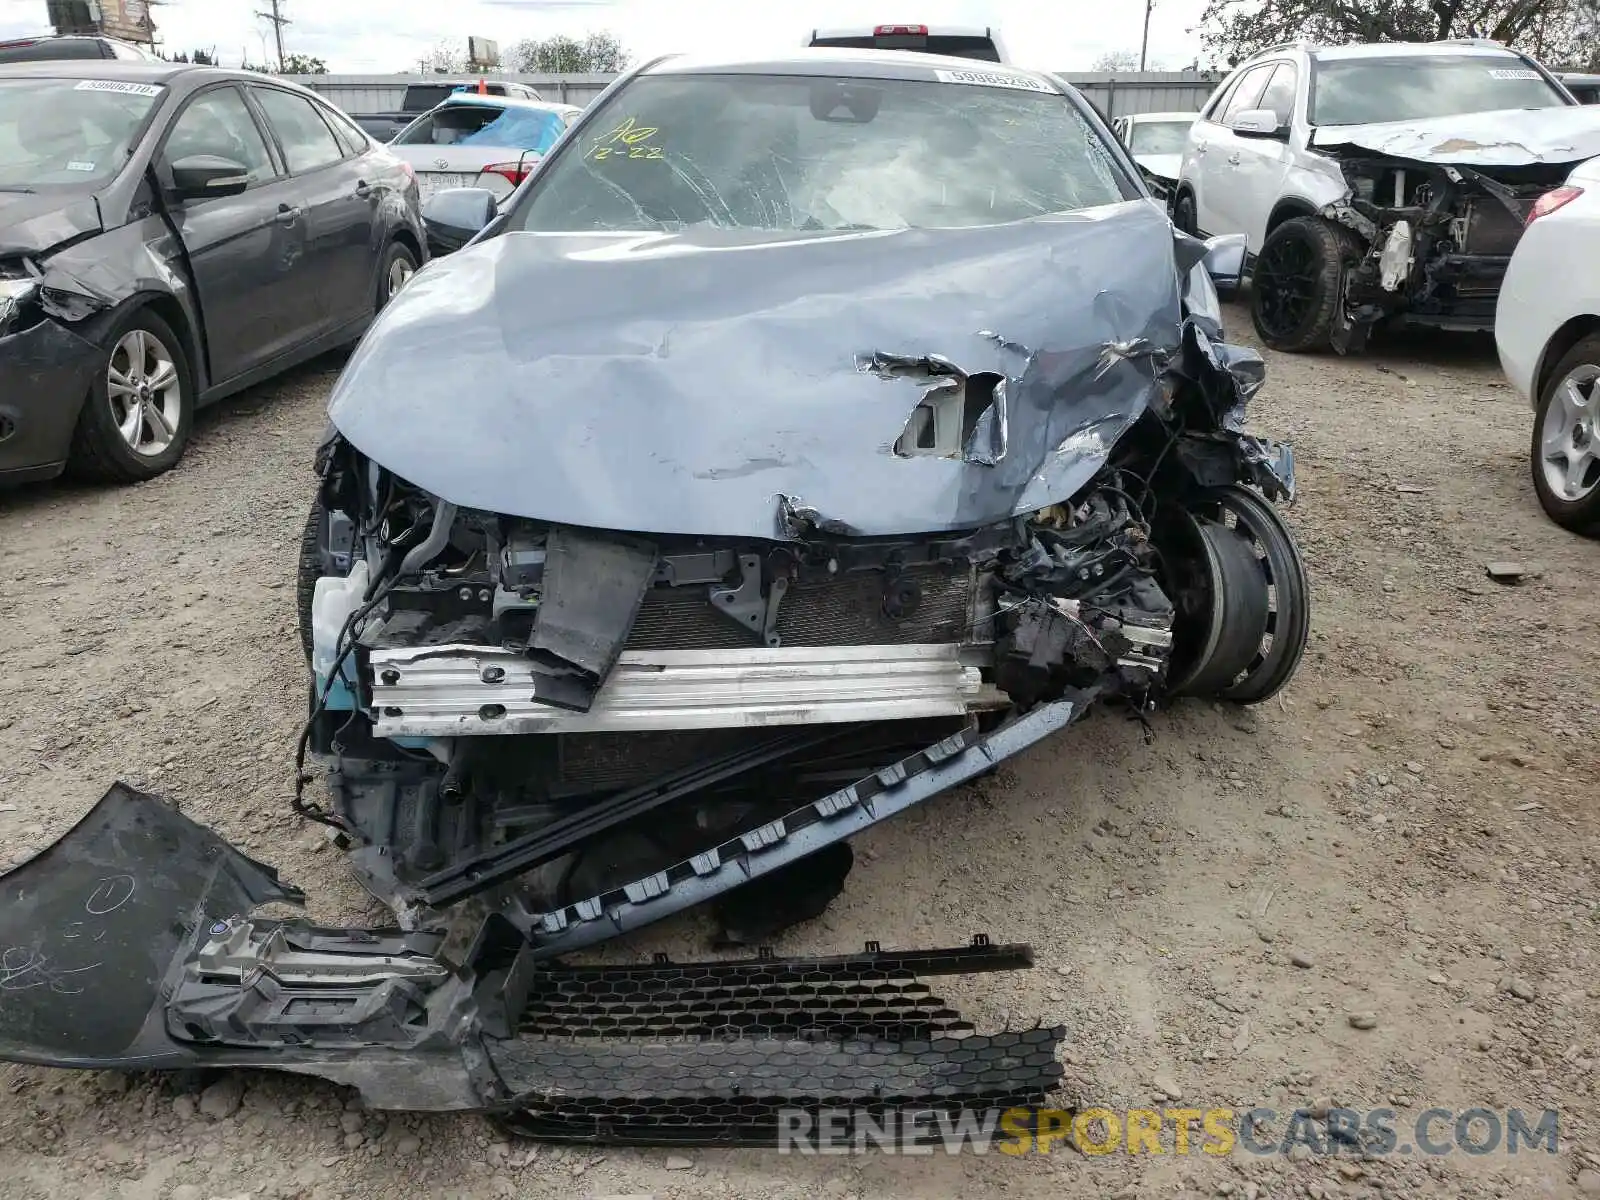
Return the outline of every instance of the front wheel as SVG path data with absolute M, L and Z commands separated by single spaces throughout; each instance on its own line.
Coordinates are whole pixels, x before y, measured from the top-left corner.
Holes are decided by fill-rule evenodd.
M 1284 352 L 1304 352 L 1331 348 L 1331 336 L 1340 303 L 1345 261 L 1357 258 L 1361 252 L 1349 230 L 1315 216 L 1290 219 L 1276 226 L 1267 236 L 1256 262 L 1251 283 L 1251 314 L 1256 331 L 1267 346 Z
M 380 276 L 377 307 L 380 311 L 409 281 L 417 270 L 416 257 L 409 248 L 402 243 L 396 242 L 390 245 L 385 255 Z
M 1600 537 L 1600 411 L 1600 334 L 1591 334 L 1571 349 L 1556 365 L 1540 398 L 1534 424 L 1531 453 L 1533 479 L 1540 504 L 1553 521 L 1574 533 Z
M 193 381 L 182 343 L 166 322 L 148 308 L 131 312 L 115 327 L 75 430 L 69 457 L 69 470 L 81 479 L 115 483 L 133 483 L 150 479 L 172 468 L 182 456 L 189 436 L 194 408 Z

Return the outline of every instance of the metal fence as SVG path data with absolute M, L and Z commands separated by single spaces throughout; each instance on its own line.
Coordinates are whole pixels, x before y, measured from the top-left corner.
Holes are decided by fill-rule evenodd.
M 1198 112 L 1222 78 L 1221 74 L 1196 72 L 1061 72 L 1059 77 L 1074 85 L 1109 119 L 1149 112 Z
M 408 84 L 438 82 L 440 77 L 419 75 L 361 75 L 329 74 L 291 76 L 292 81 L 311 88 L 348 113 L 357 114 L 373 114 L 399 111 Z M 616 77 L 612 74 L 505 74 L 496 74 L 493 79 L 514 81 L 534 87 L 544 99 L 556 102 L 585 105 L 596 96 Z
M 1190 72 L 1061 72 L 1060 77 L 1075 85 L 1109 118 L 1154 111 L 1198 111 L 1221 77 L 1214 74 Z M 401 106 L 407 84 L 433 81 L 439 78 L 420 75 L 329 75 L 294 75 L 294 81 L 309 86 L 346 111 L 355 114 L 372 114 L 397 111 Z M 494 76 L 533 86 L 547 100 L 584 105 L 598 95 L 615 76 L 613 74 L 506 74 Z

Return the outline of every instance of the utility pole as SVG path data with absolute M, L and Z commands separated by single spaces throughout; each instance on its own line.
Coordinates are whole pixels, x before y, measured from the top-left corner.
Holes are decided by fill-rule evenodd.
M 278 69 L 282 73 L 285 58 L 283 40 L 283 26 L 293 23 L 287 18 L 282 16 L 280 10 L 280 0 L 269 0 L 271 7 L 271 13 L 257 11 L 256 16 L 273 23 L 278 61 Z
M 1142 74 L 1146 69 L 1147 56 L 1151 15 L 1155 0 L 1146 0 L 1139 69 Z

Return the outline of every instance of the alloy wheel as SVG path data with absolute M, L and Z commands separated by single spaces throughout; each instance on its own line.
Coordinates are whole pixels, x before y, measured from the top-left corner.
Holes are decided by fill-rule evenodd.
M 1252 286 L 1255 290 L 1258 320 L 1263 332 L 1275 338 L 1289 338 L 1302 326 L 1313 310 L 1319 266 L 1316 248 L 1303 236 L 1289 235 L 1272 239 L 1264 246 L 1255 268 Z
M 181 381 L 172 352 L 155 335 L 144 329 L 133 329 L 124 334 L 114 345 L 107 368 L 107 389 L 113 422 L 131 451 L 143 457 L 156 457 L 171 447 L 180 424 L 182 408 Z
M 1546 408 L 1540 432 L 1540 466 L 1550 493 L 1570 503 L 1585 499 L 1600 486 L 1600 429 L 1597 425 L 1596 411 L 1600 404 L 1600 365 L 1584 364 L 1575 368 L 1558 384 Z

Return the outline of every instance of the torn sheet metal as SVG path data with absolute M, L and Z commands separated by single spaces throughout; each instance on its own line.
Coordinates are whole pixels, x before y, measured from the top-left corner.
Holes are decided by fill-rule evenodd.
M 801 509 L 836 528 L 871 535 L 973 528 L 1041 508 L 1078 492 L 1104 463 L 1104 454 L 1058 455 L 1070 432 L 1107 417 L 1131 421 L 1161 396 L 1151 360 L 1178 352 L 1182 314 L 1170 223 L 1155 205 L 1140 202 L 990 227 L 819 235 L 690 230 L 675 234 L 509 234 L 482 242 L 430 267 L 386 308 L 341 376 L 329 409 L 334 424 L 357 448 L 406 480 L 464 506 L 548 521 L 619 530 L 790 539 Z M 900 456 L 893 451 L 940 361 L 965 378 L 993 375 L 1005 409 L 973 429 L 961 454 Z M 1100 368 L 1107 345 L 1139 346 L 1141 354 Z M 479 366 L 470 382 L 452 365 L 469 359 Z M 906 374 L 887 367 L 909 359 L 923 366 Z
M 1545 164 L 1575 163 L 1600 155 L 1600 110 L 1592 105 L 1496 111 L 1417 120 L 1338 126 L 1322 126 L 1313 131 L 1310 144 L 1319 150 L 1355 147 L 1393 157 L 1438 164 L 1512 167 Z

